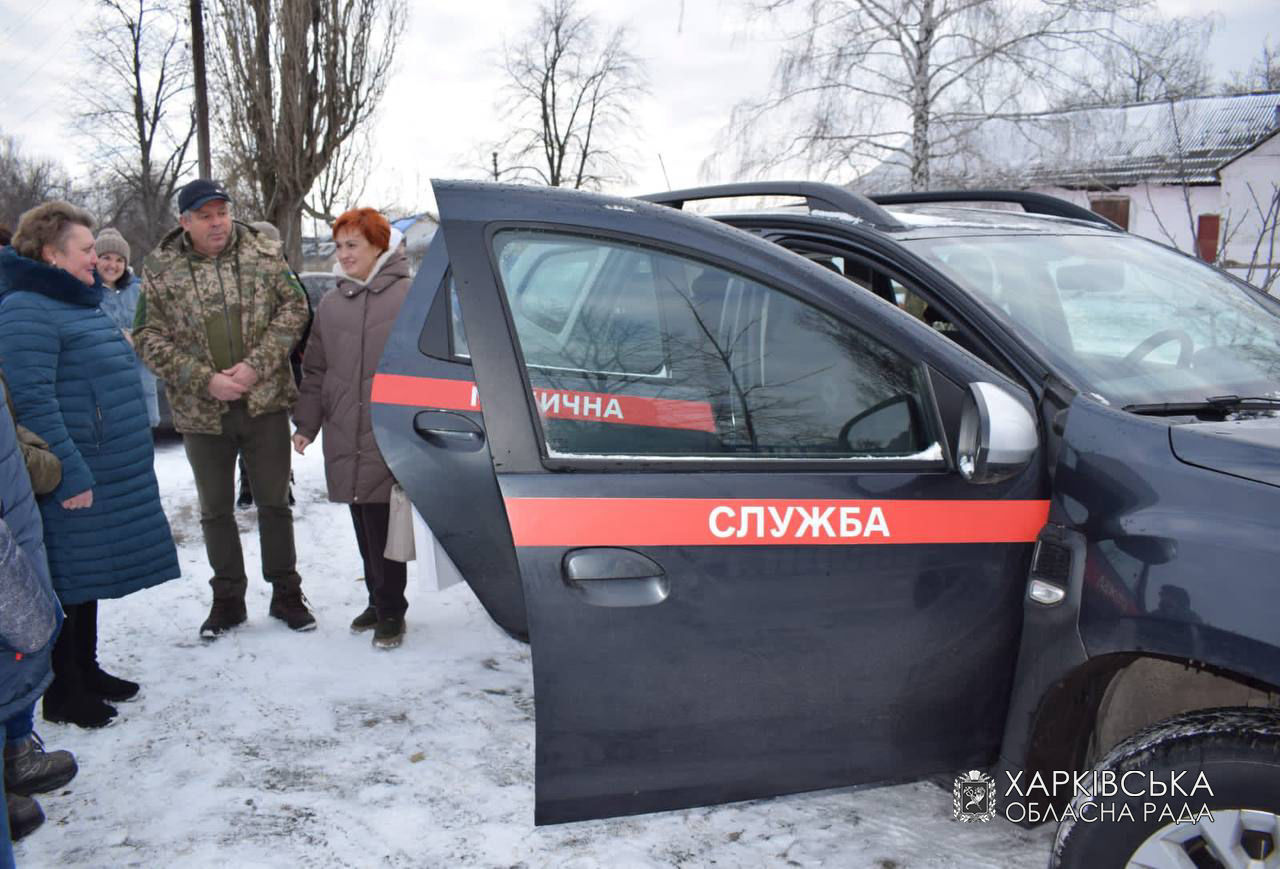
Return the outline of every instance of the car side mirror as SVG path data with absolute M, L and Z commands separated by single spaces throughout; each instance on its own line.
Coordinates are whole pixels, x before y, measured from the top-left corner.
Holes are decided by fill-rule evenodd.
M 956 454 L 956 462 L 962 476 L 968 481 L 981 484 L 998 482 L 1016 474 L 1030 462 L 1039 446 L 1039 438 L 1034 418 L 1025 407 L 1004 389 L 992 383 L 976 382 L 970 384 L 962 414 Z

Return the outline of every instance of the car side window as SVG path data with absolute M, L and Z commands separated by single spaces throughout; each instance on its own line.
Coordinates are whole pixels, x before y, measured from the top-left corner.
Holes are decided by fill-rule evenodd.
M 462 317 L 456 284 L 451 271 L 448 280 L 449 328 L 451 347 L 451 356 L 460 360 L 470 360 L 470 352 Z
M 787 294 L 730 271 L 686 257 L 632 243 L 536 230 L 505 230 L 494 237 L 494 253 L 550 456 L 714 458 L 918 458 L 933 444 L 917 365 L 876 339 Z

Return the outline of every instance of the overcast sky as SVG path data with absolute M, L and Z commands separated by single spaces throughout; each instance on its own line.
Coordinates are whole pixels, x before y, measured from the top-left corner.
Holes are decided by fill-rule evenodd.
M 479 143 L 496 138 L 503 128 L 494 108 L 503 81 L 498 65 L 504 38 L 513 38 L 532 19 L 533 0 L 410 0 L 412 18 L 397 57 L 396 73 L 378 114 L 374 136 L 377 154 L 369 205 L 393 201 L 403 206 L 431 207 L 430 177 L 477 177 L 483 153 Z M 702 162 L 715 151 L 715 140 L 735 102 L 765 92 L 779 39 L 764 23 L 747 21 L 741 0 L 580 0 L 583 9 L 595 12 L 605 24 L 627 23 L 633 31 L 635 52 L 647 61 L 652 92 L 634 112 L 633 181 L 622 193 L 695 185 Z M 80 98 L 73 88 L 81 50 L 78 31 L 92 12 L 93 0 L 0 0 L 0 58 L 4 59 L 4 86 L 0 94 L 0 132 L 18 137 L 27 153 L 54 156 L 78 174 L 86 171 L 80 144 L 67 122 Z M 1218 0 L 1219 28 L 1210 49 L 1217 76 L 1248 66 L 1268 36 L 1280 37 L 1280 4 L 1272 0 Z M 1194 14 L 1205 9 L 1201 0 L 1159 0 L 1168 14 Z

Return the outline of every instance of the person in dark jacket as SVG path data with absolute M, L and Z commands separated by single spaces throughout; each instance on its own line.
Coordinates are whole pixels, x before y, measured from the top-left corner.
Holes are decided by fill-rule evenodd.
M 130 246 L 120 233 L 112 228 L 105 228 L 98 234 L 95 245 L 98 256 L 97 269 L 104 285 L 101 307 L 132 346 L 132 330 L 142 282 L 130 268 Z M 154 429 L 160 422 L 158 405 L 157 382 L 155 375 L 139 360 L 136 365 L 143 392 L 150 426 Z
M 55 635 L 63 617 L 50 581 L 44 545 L 42 524 L 29 477 L 29 462 L 22 452 L 8 407 L 7 400 L 0 402 L 0 719 L 5 722 L 6 742 L 3 754 L 4 780 L 9 834 L 16 840 L 30 833 L 44 821 L 43 811 L 31 795 L 62 787 L 77 774 L 74 757 L 67 751 L 45 752 L 33 728 L 35 702 L 52 679 L 50 661 Z M 2 836 L 0 854 L 10 838 Z
M 294 448 L 301 455 L 323 427 L 323 447 L 329 500 L 349 504 L 364 563 L 369 606 L 350 624 L 354 631 L 373 630 L 373 645 L 392 649 L 401 643 L 404 633 L 406 564 L 383 557 L 388 535 L 390 490 L 395 481 L 375 443 L 369 408 L 373 377 L 391 329 L 411 283 L 409 266 L 399 234 L 377 210 L 362 208 L 343 213 L 332 226 L 338 260 L 333 269 L 339 279 L 335 290 L 327 294 L 318 307 L 303 361 L 303 379 L 293 417 L 295 423 Z
M 160 503 L 151 436 L 132 347 L 100 307 L 102 296 L 90 216 L 81 209 L 55 200 L 24 213 L 10 248 L 0 252 L 0 266 L 10 286 L 0 300 L 0 362 L 10 385 L 18 421 L 46 441 L 63 466 L 59 486 L 40 502 L 50 574 L 67 619 L 53 652 L 54 681 L 43 698 L 44 719 L 95 728 L 110 723 L 117 711 L 108 701 L 129 700 L 139 691 L 136 683 L 110 675 L 99 666 L 96 655 L 98 600 L 126 595 L 180 575 L 175 545 Z

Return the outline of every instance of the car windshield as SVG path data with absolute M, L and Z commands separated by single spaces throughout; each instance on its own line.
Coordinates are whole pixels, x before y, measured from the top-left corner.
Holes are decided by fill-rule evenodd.
M 911 240 L 907 244 L 980 300 L 1072 382 L 1115 405 L 1202 400 L 1214 395 L 1280 396 L 1280 303 L 1247 289 L 1212 268 L 1147 241 L 1128 236 L 1091 235 L 950 237 Z

